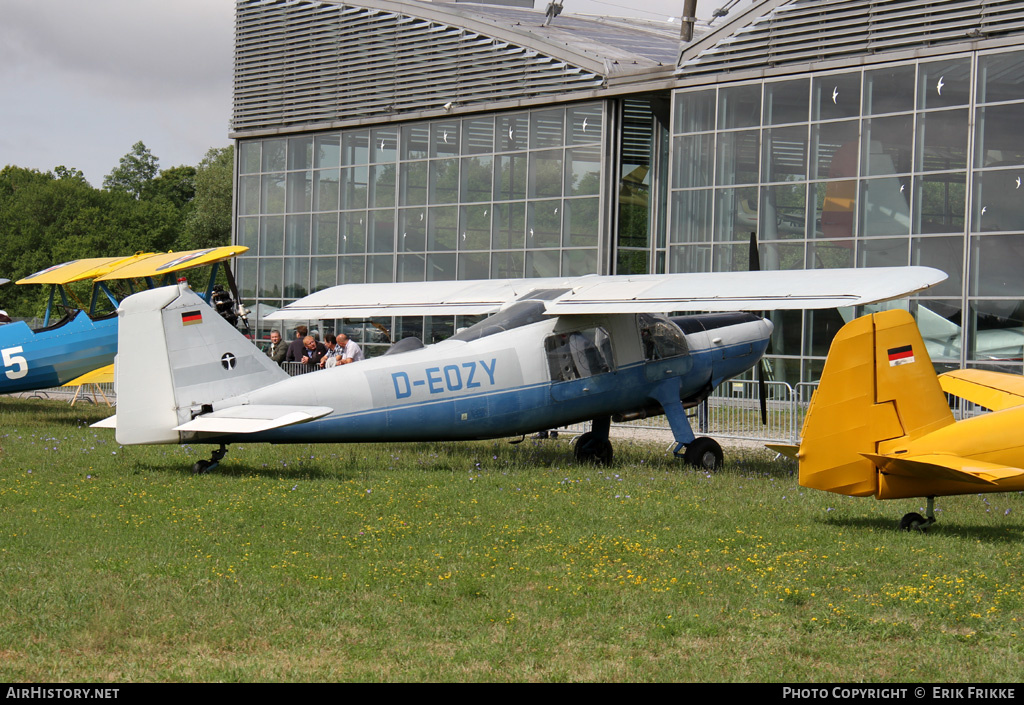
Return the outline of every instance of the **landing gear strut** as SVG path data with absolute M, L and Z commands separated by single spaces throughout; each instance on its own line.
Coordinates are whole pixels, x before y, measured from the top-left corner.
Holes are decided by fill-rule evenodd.
M 919 513 L 913 512 L 907 514 L 902 517 L 898 526 L 899 530 L 906 531 L 917 530 L 923 532 L 927 532 L 928 528 L 936 522 L 934 514 L 934 496 L 927 498 L 927 517 L 922 517 Z
M 611 464 L 613 454 L 612 445 L 609 438 L 611 417 L 603 417 L 592 420 L 592 430 L 581 435 L 577 440 L 574 451 L 575 459 L 579 462 L 590 462 L 603 465 Z
M 210 461 L 203 460 L 197 461 L 193 466 L 192 470 L 193 474 L 205 474 L 217 467 L 227 452 L 227 448 L 225 444 L 221 444 L 219 449 L 212 452 Z

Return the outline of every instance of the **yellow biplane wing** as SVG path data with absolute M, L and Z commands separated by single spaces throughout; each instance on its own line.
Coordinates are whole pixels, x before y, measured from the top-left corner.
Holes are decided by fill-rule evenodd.
M 984 407 L 996 411 L 1024 404 L 1024 376 L 981 369 L 961 369 L 939 375 L 938 379 L 943 391 Z
M 222 262 L 250 249 L 242 246 L 222 246 L 189 251 L 155 254 L 116 268 L 100 276 L 96 277 L 96 281 L 153 277 L 158 277 L 184 270 Z
M 94 384 L 113 383 L 114 379 L 114 365 L 112 364 L 98 368 L 90 372 L 84 374 L 62 385 L 66 387 L 76 387 L 88 384 Z
M 152 253 L 140 253 L 127 257 L 108 257 L 73 260 L 49 267 L 17 281 L 16 284 L 52 284 L 61 285 L 89 279 L 94 279 L 109 272 L 118 267 L 152 256 Z

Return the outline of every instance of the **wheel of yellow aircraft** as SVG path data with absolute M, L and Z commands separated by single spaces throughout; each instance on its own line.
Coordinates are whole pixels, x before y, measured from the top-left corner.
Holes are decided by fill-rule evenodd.
M 720 445 L 712 439 L 707 437 L 699 437 L 687 446 L 683 456 L 684 462 L 699 469 L 710 470 L 716 470 L 722 467 L 724 460 L 723 452 Z
M 902 531 L 906 531 L 917 530 L 923 532 L 927 532 L 928 528 L 935 521 L 930 521 L 918 513 L 912 512 L 903 516 L 900 521 L 898 527 Z

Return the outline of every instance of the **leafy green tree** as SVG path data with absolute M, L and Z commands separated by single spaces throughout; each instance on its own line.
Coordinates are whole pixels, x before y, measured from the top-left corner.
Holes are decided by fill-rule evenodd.
M 141 140 L 133 145 L 131 151 L 120 159 L 119 166 L 104 178 L 103 188 L 110 191 L 128 193 L 136 199 L 140 199 L 145 189 L 156 177 L 159 172 L 159 161 L 145 145 Z
M 197 167 L 195 175 L 195 196 L 192 202 L 192 208 L 185 221 L 183 234 L 178 244 L 181 249 L 193 249 L 230 244 L 232 224 L 233 146 L 221 148 L 211 148 Z

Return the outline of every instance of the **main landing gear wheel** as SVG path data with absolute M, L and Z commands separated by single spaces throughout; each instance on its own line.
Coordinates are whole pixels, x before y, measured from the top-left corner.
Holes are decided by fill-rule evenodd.
M 608 438 L 596 435 L 591 431 L 582 434 L 577 440 L 574 451 L 575 459 L 579 462 L 589 462 L 606 465 L 611 463 L 613 455 L 612 444 Z
M 683 457 L 685 463 L 697 468 L 707 470 L 719 470 L 722 466 L 725 459 L 720 445 L 713 439 L 706 437 L 701 437 L 696 439 L 686 447 Z

